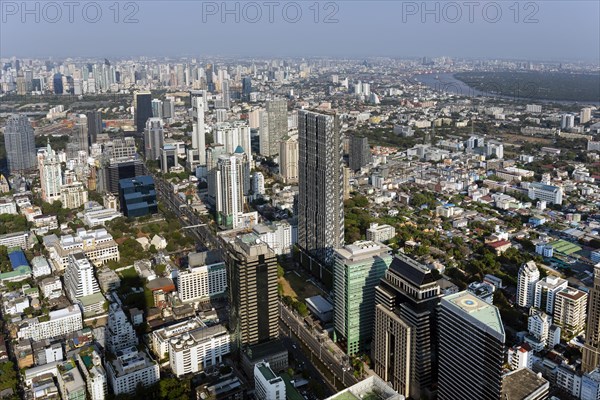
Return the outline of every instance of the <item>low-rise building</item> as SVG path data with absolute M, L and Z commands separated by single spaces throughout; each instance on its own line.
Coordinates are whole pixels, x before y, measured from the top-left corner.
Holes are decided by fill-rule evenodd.
M 159 365 L 154 361 L 143 351 L 138 351 L 136 347 L 126 348 L 128 349 L 119 350 L 116 354 L 116 359 L 106 362 L 107 373 L 114 395 L 134 393 L 137 386 L 140 385 L 147 387 L 159 382 L 160 376 Z
M 223 356 L 229 354 L 230 350 L 230 336 L 226 328 L 221 325 L 214 325 L 209 327 L 202 327 L 193 331 L 187 332 L 169 341 L 169 361 L 171 369 L 176 376 L 180 376 L 205 370 L 207 367 L 214 366 L 222 362 Z
M 386 224 L 371 223 L 369 228 L 366 232 L 366 238 L 371 241 L 378 242 L 384 242 L 389 240 L 395 237 L 396 232 L 394 227 Z
M 49 312 L 47 316 L 36 317 L 23 320 L 19 325 L 18 334 L 18 338 L 25 338 L 34 340 L 34 341 L 61 336 L 82 329 L 82 316 L 81 311 L 78 306 L 69 306 L 69 307 Z
M 82 251 L 92 264 L 99 266 L 109 261 L 119 261 L 120 257 L 117 243 L 113 239 L 106 229 L 102 228 L 91 230 L 86 230 L 81 228 L 73 235 L 64 235 L 59 238 L 55 235 L 51 235 L 43 237 L 43 242 L 50 255 L 50 259 L 55 268 L 60 271 L 64 270 L 68 264 L 68 258 L 70 254 Z
M 254 374 L 256 397 L 262 400 L 286 400 L 286 389 L 284 380 L 275 374 L 268 363 L 264 362 L 260 362 L 254 366 Z

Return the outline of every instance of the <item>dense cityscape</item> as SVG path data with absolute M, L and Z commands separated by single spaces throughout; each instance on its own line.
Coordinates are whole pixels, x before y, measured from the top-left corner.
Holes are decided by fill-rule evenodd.
M 347 399 L 600 400 L 600 66 L 596 63 L 434 57 L 406 58 L 237 58 L 231 57 L 31 58 L 3 56 L 0 63 L 0 223 L 0 398 L 29 400 L 180 399 L 338 400 Z

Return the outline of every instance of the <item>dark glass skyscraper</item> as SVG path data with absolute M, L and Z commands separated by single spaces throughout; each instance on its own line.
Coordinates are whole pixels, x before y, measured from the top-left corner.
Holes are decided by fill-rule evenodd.
M 375 290 L 375 324 L 373 334 L 372 353 L 375 372 L 383 379 L 391 383 L 395 390 L 408 397 L 415 398 L 431 397 L 437 381 L 437 364 L 436 309 L 442 296 L 440 286 L 429 269 L 418 262 L 402 254 L 398 254 L 393 260 L 383 279 Z
M 338 124 L 337 116 L 301 110 L 298 112 L 299 148 L 298 244 L 303 252 L 327 267 L 329 274 L 334 261 L 334 250 L 344 245 L 343 172 L 342 168 L 343 158 L 343 151 Z M 318 270 L 318 275 L 322 280 L 324 271 Z M 312 273 L 316 272 L 311 261 L 310 266 Z M 330 280 L 331 276 L 324 280 Z
M 4 132 L 4 139 L 7 159 L 8 169 L 10 173 L 20 172 L 36 168 L 36 155 L 34 131 L 26 115 L 20 114 L 9 117 Z
M 152 117 L 152 98 L 150 92 L 138 92 L 134 94 L 134 107 L 136 128 L 138 133 L 142 133 L 145 129 L 147 120 Z
M 55 74 L 53 78 L 53 82 L 54 94 L 63 94 L 63 89 L 62 74 L 58 73 L 59 74 Z
M 90 146 L 96 142 L 98 134 L 102 133 L 102 117 L 100 112 L 96 111 L 90 111 L 86 113 L 88 129 L 88 146 Z
M 244 77 L 242 80 L 242 100 L 247 101 L 249 101 L 250 97 L 250 93 L 252 92 L 252 78 L 248 76 L 249 77 Z
M 499 311 L 496 307 L 485 302 L 467 291 L 457 293 L 443 297 L 440 303 L 439 320 L 438 324 L 439 332 L 439 381 L 438 400 L 472 399 L 485 400 L 499 400 L 501 396 L 504 355 L 505 332 Z
M 358 171 L 359 170 L 370 162 L 370 149 L 367 137 L 351 136 L 350 141 L 349 164 L 350 168 L 354 171 Z

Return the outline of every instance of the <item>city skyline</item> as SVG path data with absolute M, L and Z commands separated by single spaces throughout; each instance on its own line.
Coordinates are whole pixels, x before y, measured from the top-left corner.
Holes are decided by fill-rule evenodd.
M 600 57 L 600 27 L 596 22 L 600 4 L 590 1 L 521 3 L 518 9 L 511 3 L 477 2 L 472 6 L 459 2 L 433 2 L 425 8 L 419 2 L 395 2 L 379 1 L 364 8 L 364 1 L 319 3 L 319 8 L 307 3 L 279 2 L 271 9 L 255 2 L 233 2 L 230 9 L 222 8 L 219 2 L 169 2 L 169 8 L 163 2 L 123 3 L 118 11 L 104 3 L 96 10 L 84 2 L 69 15 L 69 9 L 33 5 L 31 14 L 18 3 L 4 2 L 2 8 L 2 25 L 0 29 L 1 57 L 58 57 L 89 56 L 102 57 L 141 56 L 175 56 L 207 54 L 265 57 L 314 56 L 353 57 L 432 57 L 444 55 L 461 58 L 485 58 L 547 60 L 584 60 L 597 62 Z M 198 44 L 189 39 L 191 29 L 180 29 L 181 25 L 196 30 L 193 34 L 220 38 Z M 564 23 L 564 15 L 569 15 L 570 23 L 578 26 L 577 30 L 553 29 Z M 25 53 L 16 38 L 25 39 L 33 37 Z M 80 37 L 72 35 L 73 30 L 85 29 L 87 35 Z M 94 42 L 93 51 L 89 45 L 89 38 L 104 38 Z M 177 21 L 176 25 L 164 24 L 168 20 Z M 469 43 L 458 49 L 457 43 Z M 587 46 L 580 40 L 586 38 Z M 158 26 L 163 29 L 147 29 Z

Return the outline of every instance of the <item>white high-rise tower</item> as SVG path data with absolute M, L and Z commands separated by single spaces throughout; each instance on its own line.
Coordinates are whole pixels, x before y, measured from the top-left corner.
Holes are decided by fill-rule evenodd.
M 38 160 L 38 167 L 40 176 L 41 192 L 42 200 L 48 203 L 52 203 L 61 199 L 62 174 L 60 161 L 57 156 L 55 151 L 51 147 L 49 141 L 48 142 L 47 147 L 39 151 L 37 156 Z
M 522 307 L 530 307 L 534 304 L 535 284 L 539 281 L 540 275 L 539 271 L 534 261 L 530 261 L 523 264 L 518 273 L 517 302 L 518 305 Z

